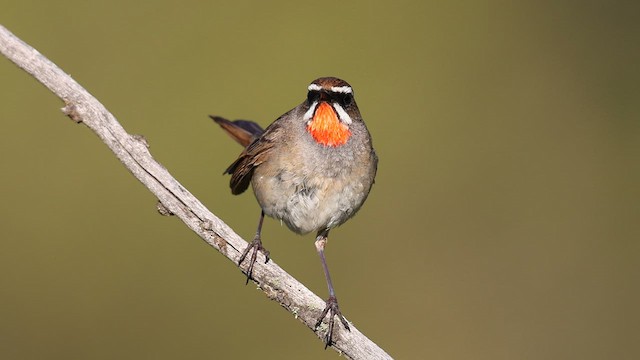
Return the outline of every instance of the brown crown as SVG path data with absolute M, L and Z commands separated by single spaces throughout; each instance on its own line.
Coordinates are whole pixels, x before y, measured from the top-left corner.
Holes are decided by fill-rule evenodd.
M 343 80 L 335 77 L 322 77 L 315 80 L 311 83 L 319 86 L 327 90 L 331 89 L 331 87 L 351 87 L 350 84 Z

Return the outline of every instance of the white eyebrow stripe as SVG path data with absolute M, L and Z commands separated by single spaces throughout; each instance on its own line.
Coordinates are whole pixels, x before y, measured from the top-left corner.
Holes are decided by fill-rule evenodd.
M 331 91 L 341 93 L 351 94 L 353 92 L 351 87 L 349 86 L 342 86 L 338 87 L 331 87 Z
M 318 101 L 314 101 L 311 105 L 306 113 L 304 114 L 303 119 L 305 121 L 310 121 L 312 118 L 314 114 L 316 106 L 318 105 Z
M 337 103 L 332 103 L 333 107 L 339 116 L 340 120 L 345 124 L 348 125 L 352 123 L 352 120 L 348 114 L 342 107 L 342 106 Z
M 348 86 L 340 86 L 338 87 L 332 87 L 331 86 L 330 91 L 338 93 L 342 93 L 349 94 L 353 93 L 352 87 Z M 320 91 L 324 88 L 323 87 L 317 84 L 313 83 L 308 86 L 308 90 L 311 91 Z

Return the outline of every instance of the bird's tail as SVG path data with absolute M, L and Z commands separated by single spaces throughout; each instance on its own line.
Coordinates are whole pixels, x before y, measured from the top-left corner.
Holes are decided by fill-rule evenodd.
M 246 147 L 250 144 L 264 132 L 261 126 L 254 122 L 246 120 L 239 120 L 231 121 L 219 116 L 209 115 L 217 124 L 221 126 L 224 131 L 233 139 L 244 147 Z

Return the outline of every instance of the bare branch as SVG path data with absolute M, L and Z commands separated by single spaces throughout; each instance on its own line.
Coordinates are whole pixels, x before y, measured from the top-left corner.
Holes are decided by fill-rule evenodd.
M 236 264 L 241 252 L 248 244 L 223 222 L 213 214 L 172 176 L 165 168 L 153 159 L 144 138 L 128 134 L 111 113 L 97 100 L 67 74 L 37 51 L 16 37 L 0 24 L 0 52 L 18 66 L 34 77 L 64 102 L 63 112 L 73 120 L 85 124 L 108 146 L 129 171 L 153 193 L 160 201 L 158 208 L 163 214 L 174 214 L 205 241 Z M 325 306 L 325 302 L 272 261 L 267 264 L 258 260 L 253 271 L 253 276 L 260 289 L 305 324 L 312 330 L 318 316 Z M 365 336 L 351 323 L 351 331 L 346 331 L 339 325 L 334 336 L 335 342 L 332 347 L 348 359 L 392 359 L 388 354 Z M 327 327 L 321 328 L 316 331 L 316 337 L 322 339 Z

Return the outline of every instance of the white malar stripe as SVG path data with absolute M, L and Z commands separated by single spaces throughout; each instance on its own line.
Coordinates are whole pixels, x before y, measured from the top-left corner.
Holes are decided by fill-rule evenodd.
M 314 101 L 309 108 L 308 111 L 304 114 L 303 119 L 305 121 L 309 121 L 311 120 L 313 116 L 318 103 L 317 101 Z M 313 83 L 312 85 L 314 85 Z
M 309 91 L 319 91 L 323 88 L 322 87 L 316 84 L 313 83 L 309 85 L 308 88 Z
M 342 123 L 348 125 L 352 123 L 352 120 L 345 110 L 342 107 L 342 106 L 337 103 L 333 103 L 333 107 L 337 113 Z
M 342 86 L 338 87 L 331 87 L 331 91 L 341 93 L 350 94 L 353 92 L 351 87 L 349 86 Z

